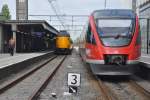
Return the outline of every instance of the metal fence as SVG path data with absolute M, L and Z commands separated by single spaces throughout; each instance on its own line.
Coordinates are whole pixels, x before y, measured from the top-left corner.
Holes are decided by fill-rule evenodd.
M 150 54 L 150 18 L 140 18 L 141 34 L 142 44 L 142 53 L 146 54 Z

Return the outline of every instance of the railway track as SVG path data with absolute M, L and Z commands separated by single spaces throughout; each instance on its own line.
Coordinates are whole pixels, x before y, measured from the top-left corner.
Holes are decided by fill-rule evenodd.
M 10 82 L 6 84 L 2 87 L 0 89 L 0 99 L 3 100 L 21 100 L 35 100 L 43 89 L 44 89 L 49 82 L 55 74 L 63 62 L 65 60 L 66 56 L 63 56 L 59 57 L 55 56 L 51 58 L 43 63 L 39 66 L 29 71 L 22 75 L 17 77 L 17 78 Z M 24 90 L 19 90 L 22 89 Z M 27 94 L 24 94 L 25 93 Z M 19 97 L 20 96 L 22 97 Z
M 104 99 L 107 100 L 131 100 L 135 99 L 136 100 L 149 100 L 150 98 L 150 92 L 145 89 L 137 83 L 134 81 L 129 79 L 128 81 L 119 82 L 115 82 L 111 81 L 113 82 L 108 81 L 104 81 L 99 78 L 97 78 L 97 80 L 99 84 L 100 90 L 101 88 L 101 93 Z
M 101 77 L 96 76 L 96 78 L 94 79 L 96 79 L 99 86 L 101 92 L 100 94 L 104 100 L 150 100 L 150 91 L 144 87 L 140 85 L 136 82 L 140 81 L 135 78 L 135 79 L 132 77 L 128 77 L 124 78 L 126 77 L 119 79 L 117 79 L 118 81 L 115 80 L 115 82 L 111 77 L 110 79 L 111 75 L 108 79 L 108 76 L 105 80 L 104 78 L 105 81 L 102 80 Z M 88 71 L 90 74 L 94 74 L 91 71 L 91 69 L 88 69 Z M 89 66 L 90 65 L 86 65 L 84 66 Z M 147 84 L 150 82 L 146 82 Z M 81 59 L 82 61 L 82 56 Z M 85 67 L 87 68 L 89 67 Z M 142 79 L 141 81 L 143 81 Z
M 56 58 L 56 57 L 57 56 L 53 57 L 43 63 L 37 67 L 30 70 L 24 74 L 16 78 L 10 82 L 1 87 L 0 88 L 0 94 L 4 93 L 6 91 L 10 88 L 14 86 L 18 83 L 24 79 L 38 70 L 51 61 Z
M 117 95 L 103 82 L 100 78 L 97 78 L 99 86 L 101 90 L 103 98 L 106 100 L 119 100 Z
M 53 77 L 61 65 L 65 59 L 67 57 L 64 57 L 59 64 L 54 70 L 51 74 L 50 72 L 49 74 L 45 81 L 43 82 L 42 83 L 39 87 L 39 88 L 36 89 L 31 95 L 28 100 L 33 100 L 37 99 L 41 92 L 45 89 L 49 82 Z
M 150 92 L 145 89 L 137 83 L 135 81 L 131 80 L 127 83 L 132 87 L 130 88 L 132 88 L 140 94 L 145 100 L 149 100 L 150 98 Z

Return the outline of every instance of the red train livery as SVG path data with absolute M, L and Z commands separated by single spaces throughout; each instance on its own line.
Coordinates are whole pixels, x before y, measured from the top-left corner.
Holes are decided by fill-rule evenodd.
M 89 18 L 89 21 L 85 27 L 83 32 L 80 37 L 80 52 L 85 61 L 90 64 L 92 70 L 94 74 L 103 75 L 129 75 L 133 74 L 136 69 L 136 64 L 138 64 L 138 61 L 141 55 L 141 38 L 139 22 L 138 17 L 134 11 L 130 10 L 114 9 L 110 9 L 108 10 L 97 10 L 92 13 Z

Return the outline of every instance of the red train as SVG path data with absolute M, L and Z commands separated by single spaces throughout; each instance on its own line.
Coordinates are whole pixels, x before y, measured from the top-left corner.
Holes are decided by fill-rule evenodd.
M 83 32 L 80 37 L 80 52 L 84 60 L 88 63 L 89 63 L 94 74 L 103 75 L 129 75 L 133 74 L 137 67 L 136 64 L 138 64 L 138 61 L 141 55 L 141 36 L 139 22 L 138 17 L 134 11 L 130 10 L 114 9 L 110 9 L 108 10 L 97 10 L 95 11 L 90 15 L 88 24 L 85 27 Z

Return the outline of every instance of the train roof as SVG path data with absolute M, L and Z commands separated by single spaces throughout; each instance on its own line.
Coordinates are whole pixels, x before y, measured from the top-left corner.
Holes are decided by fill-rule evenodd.
M 70 34 L 66 31 L 68 30 L 60 30 L 60 34 Z
M 136 15 L 134 11 L 129 9 L 106 9 L 102 10 L 96 10 L 91 14 L 95 17 L 93 18 L 111 18 L 115 17 L 122 18 L 135 18 Z
M 61 37 L 62 36 L 70 37 L 70 34 L 59 34 L 61 33 L 58 34 L 56 35 Z
M 70 34 L 66 31 L 68 30 L 60 30 L 59 34 L 57 35 L 60 36 L 69 36 L 70 38 Z

